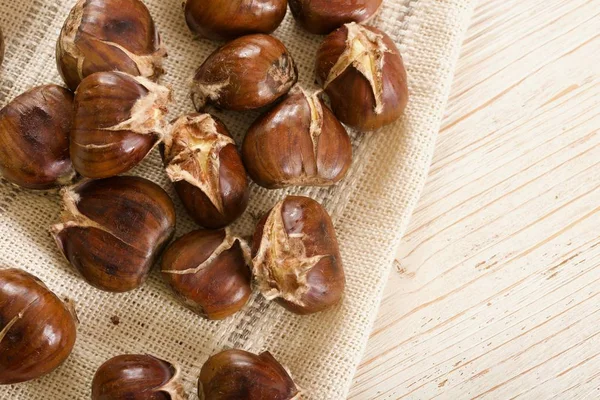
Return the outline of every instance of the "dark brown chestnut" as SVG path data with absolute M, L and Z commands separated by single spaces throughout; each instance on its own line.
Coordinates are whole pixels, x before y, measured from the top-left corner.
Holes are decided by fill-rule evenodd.
M 355 22 L 359 23 L 368 21 L 375 15 L 380 8 L 383 0 L 364 0 L 342 1 L 320 0 L 289 0 L 291 10 L 296 21 L 306 30 L 311 33 L 318 34 L 327 34 L 347 23 Z
M 163 157 L 167 173 L 190 216 L 201 226 L 214 229 L 227 226 L 241 215 L 247 207 L 249 194 L 249 184 L 246 172 L 234 142 L 227 129 L 221 121 L 208 114 L 191 114 L 182 116 L 175 121 L 164 140 Z
M 143 178 L 130 176 L 121 176 L 94 181 L 86 180 L 75 186 L 63 190 L 64 211 L 62 217 L 62 222 L 53 226 L 51 231 L 59 248 L 68 261 L 79 271 L 88 283 L 102 290 L 113 292 L 125 292 L 139 287 L 145 280 L 151 267 L 164 247 L 173 236 L 175 225 L 175 212 L 173 203 L 165 191 L 154 183 Z
M 401 55 L 394 43 L 387 34 L 373 27 L 351 23 L 343 26 L 326 37 L 317 53 L 316 62 L 317 77 L 330 99 L 334 114 L 344 123 L 354 128 L 365 131 L 375 130 L 396 121 L 402 114 L 408 102 L 407 78 Z
M 46 189 L 71 183 L 76 175 L 69 157 L 69 137 L 72 125 L 73 113 L 73 95 L 67 89 L 54 85 L 44 85 L 32 89 L 15 98 L 0 111 L 0 173 L 10 182 L 29 189 Z
M 187 396 L 180 381 L 180 367 L 150 355 L 119 355 L 107 361 L 99 367 L 92 381 L 92 400 L 115 400 L 119 399 L 126 400 L 185 400 Z
M 285 368 L 267 351 L 257 355 L 241 350 L 232 349 L 224 351 L 210 357 L 203 366 L 200 373 L 198 385 L 198 392 L 200 400 L 230 400 L 234 399 L 271 400 L 295 400 L 300 399 L 300 391 Z
M 84 77 L 96 72 L 109 71 L 118 71 L 155 80 L 163 73 L 161 63 L 167 52 L 161 41 L 149 11 L 141 0 L 78 0 L 65 21 L 57 43 L 56 54 L 58 69 L 68 87 L 74 91 Z
M 70 156 L 76 171 L 83 176 L 94 179 L 106 178 L 126 172 L 141 162 L 162 139 L 166 129 L 165 117 L 171 93 L 168 88 L 158 85 L 142 77 L 136 77 L 118 72 L 101 72 L 90 75 L 82 81 L 75 94 L 75 113 L 70 146 Z
M 263 0 L 259 1 L 251 0 L 184 0 L 184 9 L 186 21 L 191 31 L 202 37 L 215 40 L 230 40 L 245 35 L 256 33 L 270 33 L 278 27 L 285 16 L 287 9 L 287 0 Z
M 254 34 L 241 37 L 226 44 L 214 51 L 197 70 L 193 79 L 191 94 L 192 100 L 197 110 L 201 111 L 206 105 L 212 104 L 220 108 L 239 111 L 260 108 L 273 102 L 288 92 L 298 79 L 297 69 L 292 57 L 282 42 L 272 36 L 263 34 Z
M 24 271 L 13 268 L 0 268 L 0 385 L 18 383 L 38 378 L 49 373 L 59 366 L 68 358 L 75 344 L 77 320 L 72 303 L 64 303 L 36 277 Z
M 186 306 L 208 319 L 216 320 L 225 318 L 239 311 L 246 303 L 251 293 L 250 250 L 244 241 L 231 235 L 228 230 L 195 230 L 181 237 L 171 244 L 163 254 L 161 266 L 162 275 Z
M 288 310 L 298 314 L 309 314 L 321 311 L 334 305 L 340 301 L 345 287 L 345 276 L 334 228 L 330 217 L 324 208 L 315 200 L 301 196 L 288 196 L 278 204 L 260 220 L 254 235 L 252 250 L 253 273 L 258 287 L 266 299 L 276 301 Z
M 242 148 L 242 157 L 249 174 L 256 183 L 267 188 L 280 188 L 294 185 L 299 186 L 328 186 L 336 183 L 344 177 L 352 163 L 352 146 L 346 130 L 333 114 L 317 96 L 317 94 L 309 95 L 297 85 L 281 102 L 254 122 L 245 137 Z

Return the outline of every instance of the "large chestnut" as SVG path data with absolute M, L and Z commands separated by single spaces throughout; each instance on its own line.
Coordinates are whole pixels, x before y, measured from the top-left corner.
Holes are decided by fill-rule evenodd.
M 387 34 L 373 27 L 351 23 L 343 26 L 326 37 L 318 51 L 316 59 L 316 69 L 317 77 L 330 99 L 333 111 L 340 121 L 354 128 L 366 131 L 375 130 L 396 121 L 402 114 L 408 101 L 407 78 L 401 55 L 394 43 Z
M 280 188 L 294 185 L 299 186 L 326 186 L 334 184 L 344 177 L 352 163 L 352 146 L 346 130 L 333 114 L 317 96 L 317 94 L 309 95 L 297 86 L 281 102 L 254 122 L 245 137 L 242 148 L 242 157 L 249 174 L 256 183 L 267 188 Z
M 169 89 L 154 83 L 145 78 L 133 76 L 118 72 L 101 72 L 89 76 L 82 81 L 75 94 L 75 113 L 70 146 L 70 156 L 76 171 L 83 176 L 94 179 L 106 178 L 126 172 L 141 162 L 156 145 L 162 140 L 166 127 L 165 117 L 171 93 Z
M 161 266 L 162 275 L 186 306 L 208 319 L 223 319 L 239 311 L 246 303 L 252 291 L 251 286 L 251 274 L 249 266 L 250 256 L 248 247 L 242 240 L 231 235 L 228 230 L 211 231 L 207 230 L 195 230 L 181 237 L 171 244 L 163 254 Z
M 298 79 L 297 69 L 291 55 L 281 41 L 269 35 L 261 34 L 254 34 L 241 37 L 226 44 L 214 51 L 197 70 L 193 79 L 191 94 L 192 100 L 197 110 L 202 110 L 207 104 L 212 104 L 220 108 L 239 111 L 260 108 L 273 102 L 288 92 Z
M 289 0 L 291 10 L 296 21 L 307 31 L 316 34 L 327 34 L 338 28 L 345 23 L 355 22 L 359 23 L 364 22 L 372 18 L 380 8 L 383 0 L 364 0 L 342 1 L 320 0 Z
M 230 40 L 245 35 L 255 33 L 270 33 L 278 27 L 285 16 L 287 9 L 287 0 L 263 0 L 259 1 L 251 0 L 184 0 L 184 9 L 186 21 L 191 31 L 202 37 L 217 40 Z
M 166 52 L 149 11 L 141 0 L 78 0 L 68 16 L 61 31 L 57 44 L 56 53 L 58 69 L 68 87 L 72 90 L 76 89 L 83 78 L 96 72 L 107 71 L 118 71 L 155 80 L 163 73 L 161 65 Z
M 95 375 L 92 382 L 92 400 L 115 400 L 119 399 L 136 400 L 185 400 L 187 396 L 180 381 L 180 370 L 178 366 L 149 355 L 120 355 L 109 360 L 100 366 Z
M 216 229 L 228 225 L 240 216 L 247 208 L 249 193 L 247 175 L 234 142 L 227 129 L 221 121 L 208 114 L 190 114 L 182 116 L 175 121 L 164 140 L 163 157 L 167 173 L 190 216 L 203 227 Z
M 0 111 L 0 173 L 9 181 L 20 186 L 31 189 L 48 189 L 56 186 L 69 184 L 74 178 L 76 174 L 69 158 L 69 135 L 72 127 L 73 111 L 73 96 L 67 89 L 54 85 L 44 85 L 29 90 L 14 99 Z
M 94 181 L 86 180 L 75 186 L 63 190 L 64 211 L 62 217 L 62 222 L 53 226 L 51 231 L 59 248 L 68 261 L 79 271 L 87 282 L 100 289 L 112 292 L 125 292 L 139 287 L 145 280 L 153 264 L 164 247 L 173 236 L 175 225 L 175 212 L 173 203 L 165 191 L 154 183 L 143 178 L 130 176 L 121 176 Z
M 228 400 L 237 399 L 266 400 L 289 400 L 300 399 L 300 391 L 284 367 L 267 351 L 257 355 L 241 350 L 232 349 L 224 351 L 210 357 L 203 366 L 200 373 L 198 384 L 198 390 L 199 398 L 203 400 Z
M 22 270 L 11 268 L 0 268 L 0 385 L 18 383 L 38 378 L 52 371 L 63 363 L 71 353 L 76 340 L 77 319 L 72 304 L 65 304 L 36 277 Z

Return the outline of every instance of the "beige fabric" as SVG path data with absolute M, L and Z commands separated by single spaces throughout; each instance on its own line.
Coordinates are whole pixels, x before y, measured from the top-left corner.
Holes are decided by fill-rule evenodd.
M 347 178 L 339 186 L 328 189 L 293 189 L 286 191 L 269 191 L 252 186 L 250 209 L 234 227 L 242 236 L 251 234 L 255 221 L 253 216 L 262 214 L 286 193 L 302 193 L 323 202 L 332 215 L 338 234 L 347 275 L 347 289 L 343 303 L 334 309 L 314 316 L 297 317 L 255 294 L 243 311 L 223 322 L 207 322 L 181 306 L 155 271 L 143 288 L 124 294 L 104 293 L 89 286 L 61 256 L 48 233 L 48 227 L 59 218 L 60 204 L 56 192 L 41 193 L 13 187 L 4 181 L 0 182 L 0 264 L 20 267 L 35 274 L 60 296 L 69 296 L 76 301 L 81 324 L 75 349 L 66 363 L 54 373 L 35 382 L 0 388 L 0 399 L 88 399 L 93 373 L 104 360 L 121 353 L 149 353 L 180 364 L 183 369 L 186 388 L 196 400 L 196 380 L 201 366 L 209 355 L 230 346 L 257 352 L 267 349 L 289 368 L 309 399 L 345 399 L 371 329 L 398 244 L 425 180 L 463 34 L 472 10 L 472 0 L 385 0 L 385 5 L 374 23 L 389 34 L 399 45 L 407 66 L 411 98 L 404 120 L 376 135 L 353 135 L 355 162 Z M 60 82 L 55 66 L 54 47 L 60 28 L 74 0 L 0 0 L 0 19 L 7 41 L 7 53 L 0 75 L 0 105 L 4 104 L 29 87 L 49 82 Z M 188 78 L 217 44 L 207 41 L 194 41 L 184 23 L 179 0 L 146 0 L 169 51 L 164 82 L 173 86 L 176 94 L 170 117 L 193 110 L 187 95 Z M 321 38 L 301 31 L 289 14 L 283 24 L 275 33 L 288 47 L 298 63 L 302 85 L 313 89 L 313 58 Z M 194 224 L 186 217 L 165 175 L 156 150 L 134 173 L 148 178 L 168 189 L 178 208 L 177 237 L 195 228 Z M 257 113 L 229 113 L 221 116 L 238 141 Z M 120 325 L 110 323 L 113 316 L 119 316 Z

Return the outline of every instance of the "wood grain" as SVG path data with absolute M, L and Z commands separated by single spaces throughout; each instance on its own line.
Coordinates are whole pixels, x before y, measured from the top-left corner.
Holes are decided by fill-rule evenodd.
M 510 399 L 551 399 L 600 398 L 600 4 L 594 0 L 547 1 L 483 0 L 478 5 L 464 44 L 427 185 L 398 253 L 396 271 L 392 274 L 367 351 L 356 376 L 350 399 Z

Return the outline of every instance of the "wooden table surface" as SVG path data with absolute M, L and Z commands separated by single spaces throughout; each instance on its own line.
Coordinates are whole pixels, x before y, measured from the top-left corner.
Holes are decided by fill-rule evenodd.
M 428 182 L 397 256 L 397 269 L 393 271 L 366 354 L 355 378 L 350 399 L 482 399 L 570 399 L 600 399 L 600 135 L 600 0 L 482 0 L 477 6 L 465 40 Z

